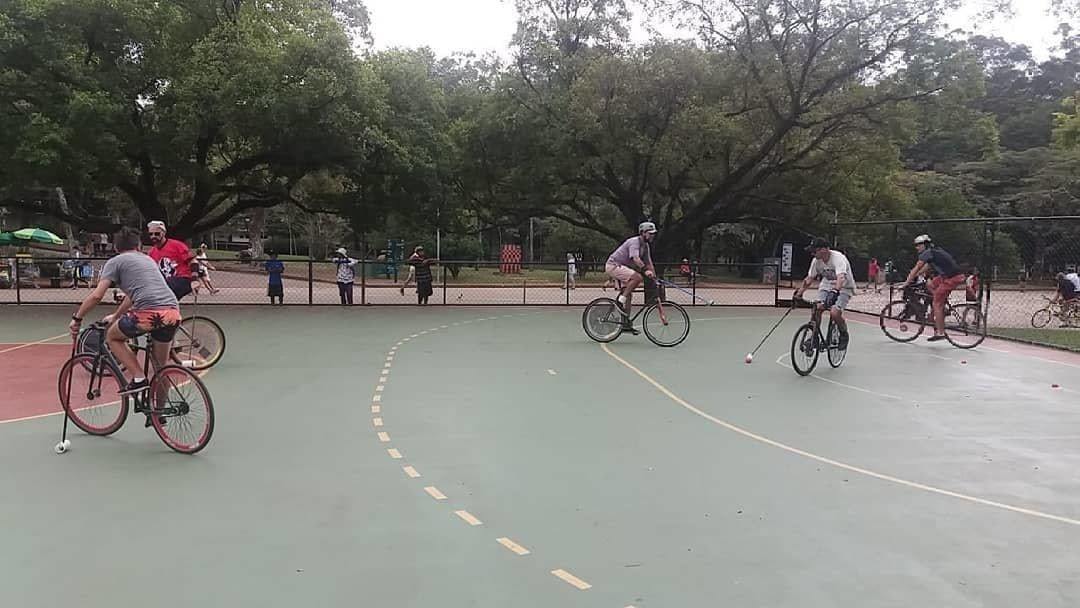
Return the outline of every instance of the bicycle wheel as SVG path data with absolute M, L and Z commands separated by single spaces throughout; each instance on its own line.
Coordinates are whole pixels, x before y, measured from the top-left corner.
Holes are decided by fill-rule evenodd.
M 105 345 L 105 330 L 95 326 L 90 326 L 82 330 L 77 338 L 76 349 L 76 354 L 97 355 L 102 349 L 107 348 Z M 86 365 L 87 372 L 91 370 L 90 365 L 91 360 L 83 360 L 83 364 Z M 105 373 L 110 373 L 107 368 Z
M 690 319 L 684 308 L 674 302 L 664 301 L 649 306 L 643 316 L 643 328 L 646 335 L 654 344 L 663 347 L 672 347 L 678 345 L 686 339 L 690 330 Z
M 78 428 L 91 435 L 105 436 L 116 432 L 125 422 L 128 412 L 126 400 L 120 393 L 122 389 L 122 376 L 111 361 L 104 357 L 87 354 L 77 354 L 62 365 L 58 381 L 58 391 L 61 404 L 67 415 Z
M 623 315 L 615 301 L 608 298 L 598 298 L 587 305 L 582 315 L 582 325 L 585 332 L 592 340 L 603 343 L 610 342 L 619 337 L 623 330 Z
M 946 311 L 945 318 L 945 335 L 949 342 L 958 348 L 967 349 L 973 348 L 982 343 L 986 336 L 986 329 L 985 318 L 978 304 L 959 304 Z
M 1050 322 L 1052 318 L 1052 313 L 1049 308 L 1044 308 L 1037 311 L 1032 315 L 1030 324 L 1034 328 L 1042 328 L 1047 326 Z
M 917 307 L 902 300 L 897 300 L 889 303 L 879 312 L 879 325 L 885 335 L 895 341 L 904 343 L 913 341 L 920 336 L 926 326 L 922 311 L 917 310 Z
M 225 349 L 226 341 L 224 332 L 218 324 L 209 318 L 201 316 L 191 316 L 183 319 L 175 334 L 172 355 L 175 361 L 183 366 L 191 369 L 200 370 L 208 369 L 216 364 L 221 358 Z
M 790 357 L 793 369 L 801 376 L 806 376 L 810 374 L 816 365 L 820 353 L 817 342 L 815 329 L 813 323 L 807 323 L 800 327 L 796 332 L 792 342 Z
M 827 358 L 831 367 L 836 368 L 842 364 L 846 356 L 847 349 L 846 345 L 842 350 L 839 345 L 840 337 L 840 332 L 839 327 L 835 324 L 830 322 L 828 331 L 827 342 Z
M 167 446 L 175 451 L 186 454 L 195 454 L 207 446 L 214 430 L 214 412 L 210 395 L 202 381 L 188 369 L 174 364 L 159 368 L 150 384 L 147 397 L 152 401 L 149 414 L 153 426 L 158 435 Z

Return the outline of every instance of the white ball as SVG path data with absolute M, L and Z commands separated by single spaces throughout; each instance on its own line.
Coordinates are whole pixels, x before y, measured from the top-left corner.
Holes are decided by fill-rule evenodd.
M 71 440 L 66 438 L 63 442 L 65 450 L 66 449 L 70 449 L 71 447 Z
M 745 358 L 745 363 L 748 364 L 752 364 L 753 359 L 753 355 L 750 353 L 748 353 Z
M 54 448 L 55 453 L 62 454 L 66 452 L 67 448 L 64 442 L 58 442 Z

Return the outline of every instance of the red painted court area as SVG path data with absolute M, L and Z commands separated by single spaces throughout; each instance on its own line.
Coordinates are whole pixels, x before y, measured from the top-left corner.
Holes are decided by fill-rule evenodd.
M 62 342 L 35 344 L 0 344 L 0 419 L 0 423 L 23 418 L 61 412 L 57 389 L 57 379 L 60 368 L 71 355 L 71 344 Z

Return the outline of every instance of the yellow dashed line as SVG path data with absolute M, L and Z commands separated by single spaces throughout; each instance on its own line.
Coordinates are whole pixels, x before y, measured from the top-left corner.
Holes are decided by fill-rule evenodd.
M 580 590 L 586 590 L 591 588 L 592 586 L 586 582 L 576 577 L 563 569 L 552 570 L 550 573 Z
M 429 486 L 424 488 L 425 492 L 427 492 L 433 499 L 441 501 L 442 500 L 446 500 L 446 496 L 434 486 Z
M 404 466 L 403 470 L 409 478 L 417 478 L 421 476 L 414 467 L 410 466 Z
M 380 441 L 385 443 L 390 441 L 390 436 L 385 432 L 379 432 L 377 435 Z
M 401 453 L 396 449 L 392 448 L 391 448 L 387 450 L 387 451 L 390 457 L 394 459 L 401 459 L 402 457 Z
M 497 542 L 516 554 L 522 556 L 530 554 L 529 550 L 508 538 L 504 537 L 495 539 Z
M 463 510 L 458 510 L 453 513 L 472 526 L 476 526 L 483 525 L 481 521 L 467 511 Z
M 381 417 L 377 417 L 372 419 L 373 426 L 377 427 L 381 427 L 384 425 L 383 420 Z

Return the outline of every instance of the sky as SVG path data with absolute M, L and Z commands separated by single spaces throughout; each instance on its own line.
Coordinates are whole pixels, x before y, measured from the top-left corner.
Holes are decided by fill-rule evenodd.
M 516 13 L 511 0 L 364 0 L 372 19 L 372 30 L 376 48 L 429 46 L 439 55 L 470 51 L 480 55 L 492 52 L 506 57 L 510 40 L 516 26 Z M 1014 43 L 1027 44 L 1038 59 L 1046 59 L 1057 39 L 1054 33 L 1059 20 L 1046 14 L 1050 0 L 1014 0 L 1014 17 L 1000 19 L 973 28 L 980 33 L 1000 36 Z M 951 26 L 971 29 L 975 10 L 963 10 L 949 20 Z M 635 37 L 645 39 L 641 27 L 636 29 Z

